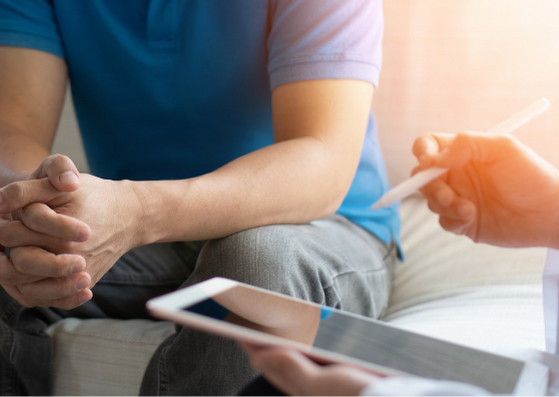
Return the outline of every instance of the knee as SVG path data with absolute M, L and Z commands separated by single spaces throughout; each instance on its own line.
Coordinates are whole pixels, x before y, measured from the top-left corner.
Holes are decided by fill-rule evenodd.
M 195 271 L 193 275 L 197 282 L 213 277 L 225 277 L 260 287 L 302 298 L 324 303 L 324 284 L 328 282 L 329 278 L 315 262 L 309 248 L 309 242 L 312 238 L 312 227 L 308 225 L 273 225 L 246 230 L 221 239 L 208 241 L 201 251 Z

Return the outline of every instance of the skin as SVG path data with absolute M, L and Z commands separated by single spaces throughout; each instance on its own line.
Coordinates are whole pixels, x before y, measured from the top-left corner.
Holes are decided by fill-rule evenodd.
M 0 225 L 0 245 L 12 247 L 11 259 L 0 253 L 0 284 L 24 306 L 52 306 L 70 309 L 92 298 L 91 289 L 121 255 L 134 247 L 157 242 L 214 239 L 257 226 L 287 223 L 305 223 L 334 214 L 348 191 L 358 164 L 374 90 L 373 84 L 354 80 L 318 80 L 293 83 L 277 87 L 272 93 L 274 144 L 241 157 L 211 173 L 187 180 L 138 182 L 105 180 L 79 173 L 69 158 L 49 155 L 64 97 L 68 73 L 64 60 L 43 52 L 13 47 L 0 47 L 0 186 L 0 212 L 6 219 Z
M 428 199 L 429 208 L 439 215 L 440 224 L 445 230 L 470 237 L 473 241 L 508 247 L 525 247 L 538 246 L 559 248 L 559 170 L 547 162 L 512 136 L 491 136 L 478 133 L 468 132 L 456 135 L 442 134 L 428 134 L 417 139 L 412 150 L 419 161 L 414 173 L 431 166 L 436 166 L 451 169 L 448 173 L 424 187 L 421 191 Z
M 287 395 L 304 396 L 340 396 L 344 395 L 351 396 L 359 395 L 362 390 L 369 384 L 380 378 L 375 374 L 346 365 L 337 364 L 325 365 L 320 365 L 310 359 L 302 353 L 298 351 L 277 346 L 257 346 L 245 343 L 241 345 L 249 356 L 252 364 L 270 383 Z

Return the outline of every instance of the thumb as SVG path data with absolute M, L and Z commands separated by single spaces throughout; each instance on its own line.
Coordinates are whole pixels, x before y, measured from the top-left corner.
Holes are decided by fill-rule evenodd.
M 80 174 L 72 160 L 66 156 L 58 154 L 45 158 L 41 164 L 27 179 L 39 179 L 48 178 L 51 184 L 58 190 L 64 192 L 71 192 L 76 190 L 79 186 L 79 176 Z

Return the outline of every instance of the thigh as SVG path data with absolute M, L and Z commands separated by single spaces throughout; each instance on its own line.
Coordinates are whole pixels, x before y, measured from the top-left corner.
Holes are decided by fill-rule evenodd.
M 388 247 L 367 231 L 339 215 L 335 215 L 330 218 L 301 225 L 274 225 L 251 229 L 217 240 L 207 242 L 201 252 L 195 270 L 185 285 L 190 285 L 215 276 L 226 277 L 261 287 L 352 312 L 378 318 L 386 307 L 390 290 L 391 268 L 396 251 Z
M 204 242 L 175 242 L 153 244 L 132 249 L 120 258 L 117 262 L 103 277 L 92 290 L 93 294 L 92 300 L 78 308 L 70 311 L 57 310 L 62 317 L 101 318 L 118 318 L 122 319 L 143 318 L 150 318 L 145 308 L 146 301 L 156 296 L 176 290 L 191 274 Z
M 389 288 L 389 273 L 386 266 L 391 256 L 388 248 L 369 233 L 340 216 L 303 225 L 275 225 L 256 228 L 237 233 L 225 238 L 209 241 L 203 246 L 192 274 L 184 285 L 191 285 L 216 276 L 225 277 L 315 302 L 369 316 L 378 317 L 387 303 Z M 141 390 L 141 395 L 234 395 L 257 375 L 246 356 L 236 342 L 190 328 L 177 327 L 177 332 L 160 345 L 146 370 Z

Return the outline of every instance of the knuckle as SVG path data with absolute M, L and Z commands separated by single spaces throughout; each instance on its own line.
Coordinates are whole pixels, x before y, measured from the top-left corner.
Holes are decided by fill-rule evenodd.
M 9 235 L 9 233 L 7 231 L 8 226 L 6 225 L 0 227 L 0 243 L 1 245 L 9 247 L 10 246 L 8 243 L 7 238 Z
M 33 308 L 37 306 L 38 306 L 38 304 L 31 301 L 25 300 L 24 299 L 24 303 L 20 302 L 25 308 Z
M 67 171 L 72 170 L 75 168 L 73 161 L 68 157 L 64 155 L 58 154 L 54 155 L 51 161 L 51 164 L 47 173 L 52 176 L 54 173 L 61 174 Z
M 74 245 L 71 241 L 63 240 L 59 240 L 56 244 L 56 253 L 64 253 L 68 254 L 73 252 L 73 249 Z
M 506 150 L 510 150 L 516 146 L 515 138 L 511 136 L 507 135 L 502 135 L 497 137 L 497 144 Z
M 33 266 L 33 261 L 29 257 L 25 255 L 22 255 L 17 258 L 14 258 L 13 261 L 14 266 L 18 271 L 22 273 L 27 274 Z
M 452 232 L 453 232 L 453 229 L 451 221 L 448 218 L 441 216 L 439 218 L 439 223 L 442 228 L 447 231 Z
M 62 263 L 58 260 L 55 259 L 52 263 L 49 264 L 50 270 L 51 268 L 52 277 L 65 277 L 69 275 L 70 273 L 69 267 L 64 266 L 64 263 Z
M 60 154 L 55 154 L 48 157 L 48 165 L 56 168 L 62 166 L 67 165 L 70 161 L 70 160 L 67 156 Z
M 43 208 L 42 208 L 44 204 L 34 203 L 29 205 L 21 210 L 21 218 L 25 225 L 29 228 L 35 230 L 40 227 L 41 223 L 41 218 L 43 215 Z
M 25 300 L 29 303 L 33 303 L 33 299 L 34 295 L 33 292 L 33 288 L 30 287 L 29 284 L 24 285 L 18 286 L 18 288 L 21 294 Z
M 70 158 L 68 156 L 61 154 L 55 154 L 50 156 L 53 160 L 53 162 L 62 163 L 66 163 L 71 162 Z
M 73 218 L 63 216 L 63 215 L 56 214 L 52 218 L 52 224 L 56 226 L 57 232 L 60 237 L 64 239 L 69 241 L 74 240 L 80 237 L 80 232 L 82 229 L 82 224 L 77 220 Z
M 15 286 L 17 285 L 17 281 L 13 273 L 8 273 L 10 274 L 2 274 L 0 277 L 0 285 L 9 286 Z
M 12 286 L 16 285 L 16 280 L 14 271 L 11 265 L 6 261 L 0 261 L 0 285 L 7 286 Z
M 14 245 L 15 235 L 12 225 L 13 225 L 13 221 L 12 223 L 10 223 L 0 227 L 0 244 L 6 247 L 10 247 Z
M 25 202 L 27 191 L 25 183 L 18 181 L 19 182 L 14 182 L 8 185 L 4 190 L 3 194 L 3 198 L 7 199 L 7 201 L 12 203 L 15 210 L 18 204 Z
M 462 145 L 467 145 L 471 143 L 472 139 L 472 134 L 467 132 L 461 132 L 457 134 L 455 138 L 456 143 Z
M 437 211 L 438 207 L 436 202 L 432 199 L 429 199 L 427 203 L 428 205 L 429 210 L 435 213 L 437 213 Z
M 20 292 L 21 296 L 19 300 L 19 303 L 26 308 L 32 308 L 36 306 L 37 306 L 38 302 L 34 300 L 30 299 L 26 296 L 25 296 L 21 290 L 21 288 L 18 288 Z

